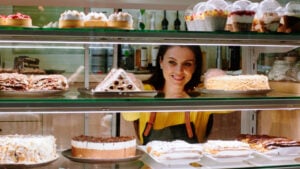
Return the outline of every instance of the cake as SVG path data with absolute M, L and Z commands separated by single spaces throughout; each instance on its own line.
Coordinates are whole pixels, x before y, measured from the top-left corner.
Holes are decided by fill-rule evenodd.
M 56 152 L 56 140 L 53 136 L 49 135 L 45 136 L 41 135 L 0 135 L 0 162 L 2 164 L 33 164 L 47 162 L 56 159 L 58 156 Z
M 84 27 L 106 27 L 107 25 L 107 20 L 108 20 L 105 14 L 103 13 L 91 12 L 89 13 L 85 16 Z
M 279 28 L 280 19 L 279 12 L 282 7 L 281 6 L 276 0 L 262 0 L 264 1 L 260 2 L 255 16 L 253 21 L 252 30 L 252 31 L 259 32 L 277 32 L 278 26 Z
M 67 80 L 63 75 L 57 75 L 53 74 L 55 75 L 33 75 L 30 77 L 29 84 L 29 90 L 32 91 L 43 91 L 60 90 L 67 90 L 69 87 Z
M 79 136 L 73 137 L 71 141 L 72 151 L 72 155 L 73 157 L 84 158 L 93 158 L 112 159 L 116 159 L 132 157 L 136 155 L 136 139 L 133 137 L 128 136 L 112 137 L 105 138 L 89 136 L 81 135 Z
M 298 147 L 300 146 L 300 142 L 295 140 L 284 137 L 273 136 L 267 135 L 255 135 L 245 134 L 241 134 L 237 139 L 245 143 L 249 144 L 250 147 L 255 150 L 261 152 L 267 152 L 274 149 L 289 147 Z
M 146 152 L 155 158 L 161 160 L 171 160 L 194 159 L 199 160 L 202 156 L 203 155 L 202 151 L 202 147 L 198 144 L 191 144 L 184 141 L 183 140 L 165 141 L 153 140 L 155 141 L 151 141 L 146 144 Z
M 206 26 L 206 30 L 209 31 L 221 31 L 225 30 L 225 27 L 227 19 L 227 12 L 221 9 L 215 9 L 213 10 L 208 10 L 204 12 L 204 18 Z
M 31 27 L 32 25 L 32 20 L 30 16 L 28 15 L 23 14 L 19 13 L 15 13 L 17 14 L 12 14 L 7 16 L 6 19 L 6 25 L 9 26 L 14 26 L 27 27 Z
M 237 76 L 229 75 L 223 75 L 221 76 L 215 76 L 205 79 L 204 83 L 204 87 L 207 89 L 212 90 L 216 90 L 235 91 L 242 91 L 261 90 L 269 90 L 270 88 L 268 80 L 268 77 L 264 75 L 235 75 Z
M 253 21 L 252 27 L 252 31 L 259 32 L 277 32 L 279 26 L 280 20 L 280 16 L 275 12 L 271 12 L 267 13 L 264 13 L 261 18 L 257 18 L 255 17 Z
M 107 26 L 110 27 L 116 28 L 131 29 L 133 28 L 133 21 L 132 17 L 129 13 L 125 12 L 116 12 L 112 14 L 111 14 L 108 19 Z
M 142 90 L 142 86 L 139 82 L 139 80 L 135 78 L 133 74 L 130 74 L 128 73 L 124 70 L 120 68 L 118 69 L 112 69 L 104 79 L 98 84 L 94 90 L 95 91 L 140 91 Z
M 23 74 L 15 73 L 0 73 L 0 91 L 43 91 L 50 90 L 48 91 L 55 90 L 65 90 L 69 88 L 69 86 L 66 78 L 62 75 L 32 75 L 29 77 Z
M 233 140 L 234 141 L 228 140 L 208 140 L 207 142 L 203 144 L 203 152 L 208 154 L 214 157 L 219 158 L 235 157 L 248 156 L 252 153 L 251 149 L 249 145 L 250 144 L 245 143 L 241 141 Z
M 290 2 L 286 4 L 283 15 L 280 21 L 280 25 L 278 29 L 278 32 L 290 33 L 295 32 L 299 32 L 300 30 L 300 4 L 299 2 L 291 1 Z
M 254 6 L 259 4 L 255 4 L 247 0 L 238 0 L 233 3 L 230 10 L 229 17 L 231 18 L 232 24 L 232 32 L 246 32 L 251 31 L 252 25 L 252 24 L 256 11 L 254 10 L 255 8 Z
M 68 10 L 64 12 L 60 15 L 58 26 L 59 24 L 59 28 L 75 28 L 84 27 L 84 22 L 85 14 L 82 12 L 81 12 L 74 10 Z
M 0 15 L 0 26 L 2 26 L 6 25 L 6 16 L 4 15 Z
M 0 76 L 0 91 L 27 91 L 29 88 L 29 80 L 27 76 L 22 74 L 16 73 L 1 73 Z

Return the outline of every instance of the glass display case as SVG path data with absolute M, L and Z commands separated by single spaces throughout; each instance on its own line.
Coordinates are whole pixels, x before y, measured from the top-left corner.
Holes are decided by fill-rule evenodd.
M 68 29 L 52 28 L 30 28 L 8 27 L 2 26 L 0 30 L 0 49 L 6 49 L 1 51 L 1 66 L 14 62 L 5 53 L 7 49 L 15 55 L 19 55 L 29 51 L 35 55 L 43 55 L 54 58 L 49 69 L 61 70 L 65 67 L 70 67 L 69 72 L 60 72 L 68 78 L 70 86 L 69 90 L 59 93 L 38 93 L 6 92 L 0 91 L 0 99 L 1 129 L 0 134 L 12 134 L 5 125 L 12 126 L 17 123 L 9 124 L 11 120 L 6 120 L 5 116 L 16 115 L 14 122 L 31 122 L 19 133 L 28 134 L 51 134 L 56 135 L 59 153 L 70 146 L 70 138 L 81 133 L 91 134 L 99 132 L 103 133 L 110 131 L 105 135 L 116 135 L 116 128 L 119 124 L 117 116 L 120 112 L 140 112 L 191 111 L 222 111 L 227 110 L 244 112 L 245 116 L 252 116 L 253 112 L 274 110 L 295 111 L 300 110 L 300 94 L 296 92 L 287 92 L 283 89 L 277 89 L 282 84 L 274 84 L 275 88 L 267 94 L 257 95 L 248 94 L 228 95 L 224 94 L 218 95 L 200 95 L 192 98 L 168 99 L 152 97 L 154 95 L 112 97 L 108 96 L 92 96 L 80 89 L 92 89 L 106 74 L 92 74 L 90 56 L 90 51 L 106 48 L 111 49 L 113 59 L 112 66 L 117 67 L 118 51 L 118 45 L 130 44 L 135 45 L 198 45 L 206 47 L 226 46 L 240 46 L 242 51 L 242 74 L 256 74 L 258 67 L 258 57 L 263 53 L 287 52 L 300 47 L 300 33 L 291 34 L 277 33 L 233 33 L 222 31 L 215 32 L 142 30 L 130 30 L 91 28 L 72 28 Z M 172 168 L 172 166 L 158 164 L 143 154 L 136 159 L 125 161 L 73 161 L 60 154 L 59 158 L 53 162 L 46 164 L 28 166 L 12 165 L 3 167 L 25 168 L 29 167 L 42 168 L 70 168 L 74 169 L 113 168 L 127 169 L 148 167 L 155 168 Z M 282 161 L 266 160 L 262 157 L 254 157 L 248 161 L 234 164 L 205 160 L 196 164 L 185 166 L 191 168 L 199 168 L 203 167 L 214 168 L 298 168 L 300 164 L 300 155 Z M 141 4 L 112 1 L 111 4 L 102 1 L 98 3 L 113 8 L 116 3 L 121 3 L 123 8 L 140 8 Z M 95 130 L 90 130 L 97 127 L 103 116 L 109 116 L 112 120 L 109 125 L 114 127 L 103 128 Z M 49 1 L 41 1 L 41 4 L 36 4 L 32 1 L 24 4 L 15 0 L 13 4 L 0 2 L 4 5 L 51 5 Z M 186 9 L 187 5 L 177 0 L 169 9 Z M 162 2 L 155 1 L 147 7 L 159 9 L 168 6 Z M 80 0 L 74 3 L 80 7 L 89 7 L 93 3 L 88 1 L 84 6 Z M 53 1 L 54 6 L 65 6 L 57 1 Z M 137 77 L 143 78 L 150 74 L 136 74 Z M 76 64 L 71 61 L 75 57 L 81 64 Z M 241 120 L 244 124 L 249 125 L 248 120 Z M 65 60 L 58 55 L 68 55 Z M 297 90 L 297 82 L 292 85 Z M 70 126 L 63 125 L 67 120 Z M 18 119 L 18 115 L 26 117 Z M 39 53 L 40 49 L 44 53 Z M 57 138 L 62 136 L 66 138 Z

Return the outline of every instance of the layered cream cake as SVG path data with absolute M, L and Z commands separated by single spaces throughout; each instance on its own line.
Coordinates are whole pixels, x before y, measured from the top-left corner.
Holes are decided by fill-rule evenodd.
M 28 15 L 23 14 L 19 13 L 15 13 L 17 14 L 12 14 L 7 16 L 6 18 L 6 22 L 5 25 L 10 26 L 16 26 L 27 27 L 31 27 L 32 25 L 32 20 L 30 16 Z
M 50 135 L 46 136 L 40 135 L 3 135 L 1 136 L 0 137 L 0 163 L 11 164 L 31 164 L 47 162 L 53 160 L 57 158 L 55 138 L 54 137 Z
M 73 28 L 84 27 L 84 22 L 85 14 L 82 12 L 81 12 L 74 10 L 68 10 L 64 12 L 60 15 L 59 22 L 59 28 Z
M 107 25 L 107 20 L 108 22 L 107 16 L 103 13 L 93 12 L 88 13 L 85 17 L 84 26 L 85 27 L 106 27 Z
M 93 158 L 114 159 L 132 157 L 136 155 L 136 141 L 135 137 L 126 136 L 114 137 L 105 138 L 89 136 L 88 136 L 83 135 L 72 138 L 71 142 L 72 150 L 72 156 L 76 157 L 85 158 Z
M 204 86 L 206 89 L 215 90 L 235 91 L 242 91 L 261 90 L 269 90 L 270 88 L 268 80 L 268 77 L 264 75 L 239 75 L 235 76 L 229 75 L 222 75 L 220 76 L 215 76 L 205 79 Z
M 109 26 L 107 27 L 121 28 L 128 29 L 132 29 L 133 27 L 133 21 L 132 17 L 129 13 L 125 12 L 116 12 L 112 14 L 111 14 L 108 19 L 107 25 Z

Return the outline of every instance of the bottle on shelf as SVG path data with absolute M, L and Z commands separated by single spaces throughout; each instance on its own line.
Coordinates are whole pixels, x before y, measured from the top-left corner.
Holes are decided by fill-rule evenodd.
M 134 68 L 134 63 L 133 50 L 131 46 L 132 45 L 127 44 L 123 44 L 125 45 L 122 45 L 122 52 L 121 63 L 121 67 L 127 70 L 133 70 Z
M 179 13 L 180 12 L 176 11 L 176 18 L 174 22 L 174 30 L 180 30 L 181 22 L 179 18 Z
M 141 62 L 140 67 L 142 70 L 146 70 L 148 66 L 148 56 L 147 55 L 148 51 L 147 47 L 143 46 L 142 48 L 141 46 Z
M 229 51 L 229 70 L 236 71 L 234 70 L 238 70 L 240 69 L 241 55 L 240 47 L 238 46 L 230 46 L 228 47 Z
M 164 13 L 163 19 L 161 23 L 162 30 L 168 30 L 168 26 L 169 22 L 168 22 L 166 10 L 163 11 Z
M 221 46 L 217 46 L 217 50 L 216 63 L 216 68 L 221 69 L 222 69 L 222 61 L 223 63 L 222 59 L 222 55 Z
M 145 16 L 145 9 L 140 9 L 138 20 L 138 29 L 140 30 L 144 30 L 146 26 L 145 23 L 146 23 L 145 19 L 146 21 Z
M 155 26 L 156 28 L 155 23 L 155 12 L 153 12 L 151 13 L 150 24 L 150 30 L 155 30 Z

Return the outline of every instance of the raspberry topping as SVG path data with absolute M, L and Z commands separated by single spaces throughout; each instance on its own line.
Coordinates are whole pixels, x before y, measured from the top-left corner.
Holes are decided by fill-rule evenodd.
M 7 16 L 8 19 L 30 19 L 30 16 L 19 13 L 15 13 L 17 14 L 12 14 Z

